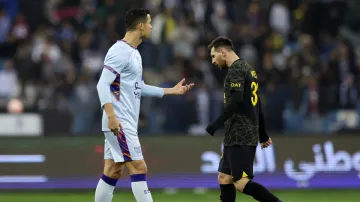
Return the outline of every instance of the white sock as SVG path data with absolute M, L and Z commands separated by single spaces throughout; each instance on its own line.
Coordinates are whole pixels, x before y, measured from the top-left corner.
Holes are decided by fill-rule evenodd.
M 114 193 L 115 186 L 117 180 L 112 179 L 110 179 L 115 181 L 115 184 L 114 183 L 110 181 L 110 183 L 107 179 L 103 179 L 107 177 L 103 175 L 101 179 L 100 179 L 96 188 L 95 195 L 95 202 L 111 202 L 113 197 L 113 191 Z M 108 183 L 106 182 L 107 180 L 108 182 Z M 110 185 L 111 184 L 113 185 Z
M 137 174 L 135 175 L 131 175 L 131 184 L 132 190 L 137 202 L 153 202 L 152 196 L 148 188 L 146 180 L 146 175 L 144 174 Z

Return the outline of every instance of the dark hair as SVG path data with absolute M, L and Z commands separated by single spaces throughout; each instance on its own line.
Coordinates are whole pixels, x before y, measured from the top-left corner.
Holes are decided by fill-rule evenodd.
M 147 15 L 150 14 L 150 11 L 146 9 L 140 8 L 135 8 L 127 11 L 125 15 L 125 22 L 126 30 L 129 31 L 136 29 L 136 27 L 139 23 L 144 22 L 147 20 Z
M 234 50 L 233 44 L 230 38 L 222 36 L 216 38 L 208 45 L 208 49 L 210 50 L 214 47 L 216 51 L 219 47 L 223 47 L 228 49 L 229 50 Z

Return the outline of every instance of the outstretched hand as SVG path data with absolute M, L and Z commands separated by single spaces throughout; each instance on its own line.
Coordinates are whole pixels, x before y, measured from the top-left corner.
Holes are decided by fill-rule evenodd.
M 184 94 L 191 89 L 194 85 L 194 83 L 190 83 L 190 84 L 183 85 L 185 81 L 185 79 L 184 77 L 181 81 L 172 88 L 174 96 L 175 95 L 182 95 Z

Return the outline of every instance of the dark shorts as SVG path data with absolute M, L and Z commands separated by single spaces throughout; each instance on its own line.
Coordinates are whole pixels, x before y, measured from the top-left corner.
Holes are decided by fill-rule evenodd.
M 233 181 L 235 182 L 241 179 L 242 178 L 247 177 L 250 179 L 254 178 L 253 171 L 253 165 L 255 157 L 256 150 L 256 146 L 230 146 L 228 147 L 224 147 L 223 155 L 222 156 L 219 165 L 218 171 L 225 174 L 230 175 L 233 177 Z

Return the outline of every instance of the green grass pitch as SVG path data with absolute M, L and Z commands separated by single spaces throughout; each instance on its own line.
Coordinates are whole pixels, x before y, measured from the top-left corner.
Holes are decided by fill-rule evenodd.
M 360 192 L 356 190 L 309 190 L 307 191 L 274 191 L 285 202 L 360 202 Z M 0 201 L 3 202 L 7 201 L 10 202 L 90 202 L 94 201 L 92 192 L 13 192 L 7 193 L 3 191 L 0 194 Z M 213 190 L 203 194 L 196 194 L 190 191 L 180 191 L 174 194 L 168 194 L 158 191 L 152 191 L 154 202 L 219 202 L 219 195 L 217 190 Z M 130 191 L 122 192 L 119 190 L 114 197 L 113 202 L 136 202 L 131 192 Z M 255 202 L 252 198 L 246 195 L 238 194 L 237 201 L 246 202 Z

